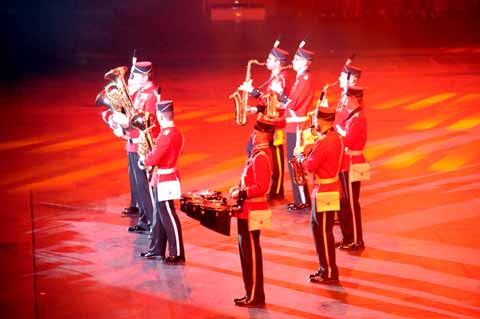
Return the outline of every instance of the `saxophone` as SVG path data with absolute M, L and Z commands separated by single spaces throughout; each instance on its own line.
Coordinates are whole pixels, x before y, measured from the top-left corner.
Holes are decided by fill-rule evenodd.
M 249 94 L 248 92 L 236 90 L 234 93 L 229 96 L 229 99 L 233 99 L 235 108 L 235 122 L 239 125 L 246 125 L 247 121 L 247 116 L 248 100 Z M 251 68 L 252 64 L 265 65 L 266 63 L 259 62 L 258 60 L 253 59 L 248 61 L 245 82 L 250 81 L 251 77 Z
M 272 91 L 271 93 L 264 96 L 266 103 L 265 117 L 269 119 L 274 120 L 277 116 L 278 118 L 278 110 L 280 103 L 279 99 L 278 98 L 278 93 Z M 279 81 L 281 72 L 284 70 L 293 68 L 291 64 L 280 68 L 278 74 L 275 75 L 274 78 L 275 81 Z

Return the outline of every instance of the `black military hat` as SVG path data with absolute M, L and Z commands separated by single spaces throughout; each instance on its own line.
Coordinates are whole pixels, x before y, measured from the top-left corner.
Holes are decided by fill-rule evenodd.
M 347 74 L 351 76 L 354 76 L 358 78 L 361 76 L 362 71 L 363 70 L 359 68 L 350 64 L 345 64 L 343 69 L 342 72 Z
M 164 101 L 159 101 L 156 105 L 157 112 L 173 112 L 174 110 L 174 106 L 173 101 L 169 100 L 162 100 Z
M 280 41 L 278 40 L 276 41 L 275 41 L 274 45 L 270 53 L 272 55 L 277 59 L 280 60 L 286 60 L 289 54 L 289 52 L 278 47 L 280 43 Z
M 295 54 L 297 56 L 301 58 L 303 58 L 307 60 L 312 60 L 315 54 L 314 52 L 303 48 L 305 44 L 305 41 L 302 41 L 299 45 L 299 46 Z
M 316 110 L 316 116 L 318 119 L 322 119 L 326 121 L 335 121 L 336 109 L 335 107 L 318 107 Z
M 151 73 L 152 69 L 152 62 L 148 61 L 140 61 L 142 62 L 137 62 L 133 65 L 132 72 L 148 75 Z
M 363 95 L 364 91 L 363 87 L 355 86 L 349 86 L 347 89 L 346 95 L 348 96 L 352 96 L 358 98 L 363 98 Z
M 280 48 L 276 47 L 273 47 L 270 53 L 272 55 L 277 59 L 280 60 L 286 60 L 289 54 L 289 52 Z

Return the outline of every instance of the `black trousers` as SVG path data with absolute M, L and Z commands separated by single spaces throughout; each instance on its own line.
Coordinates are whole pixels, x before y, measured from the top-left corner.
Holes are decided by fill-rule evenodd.
M 308 189 L 308 185 L 300 186 L 295 183 L 294 172 L 293 167 L 289 161 L 288 166 L 291 179 L 293 195 L 295 204 L 299 204 L 303 203 L 306 204 L 310 204 L 310 198 Z M 294 151 L 296 143 L 296 133 L 292 133 L 286 132 L 287 140 L 287 157 L 288 161 L 292 160 L 294 156 Z
M 315 202 L 312 207 L 312 213 L 310 222 L 311 226 L 316 250 L 322 275 L 326 278 L 338 279 L 338 268 L 336 264 L 335 245 L 333 232 L 334 218 L 334 211 L 326 212 L 316 212 Z
M 138 165 L 139 155 L 133 152 L 129 152 L 128 157 L 129 173 L 132 172 L 132 174 L 130 177 L 132 186 L 132 176 L 133 178 L 133 186 L 136 200 L 138 201 L 139 211 L 139 217 L 137 222 L 138 226 L 139 226 L 147 230 L 152 221 L 153 212 L 153 208 L 147 179 L 145 171 L 141 169 Z
M 127 154 L 128 164 L 128 173 L 130 185 L 130 207 L 139 207 L 139 200 L 137 194 L 137 188 L 135 182 L 134 172 L 134 168 L 133 165 L 137 165 L 134 161 L 134 157 L 132 152 L 128 152 Z
M 161 216 L 160 208 L 161 206 L 157 199 L 158 193 L 156 186 L 151 188 L 152 193 L 153 215 L 152 223 L 151 228 L 151 237 L 148 251 L 154 253 L 162 255 L 160 256 L 165 256 L 167 240 L 167 237 L 165 229 L 162 223 Z
M 353 182 L 351 186 L 349 184 L 348 172 L 343 171 L 338 174 L 342 185 L 342 197 L 340 203 L 340 210 L 339 217 L 344 243 L 363 243 L 363 237 L 361 217 L 361 210 L 359 202 L 360 190 L 361 183 L 359 181 Z
M 161 223 L 163 227 L 165 236 L 168 244 L 169 256 L 178 256 L 185 257 L 185 254 L 183 240 L 181 225 L 177 214 L 176 213 L 173 200 L 166 201 L 157 201 L 159 216 Z M 162 245 L 161 232 L 159 238 L 159 244 Z
M 242 269 L 242 273 L 247 299 L 247 300 L 264 301 L 265 299 L 263 275 L 263 270 L 262 253 L 260 245 L 260 230 L 252 231 L 248 231 L 248 220 L 242 219 L 237 219 L 239 251 Z
M 283 197 L 284 195 L 283 178 L 284 180 L 284 151 L 283 144 L 278 145 L 273 145 L 269 148 L 271 148 L 272 158 L 272 180 L 269 192 L 267 193 L 271 197 Z

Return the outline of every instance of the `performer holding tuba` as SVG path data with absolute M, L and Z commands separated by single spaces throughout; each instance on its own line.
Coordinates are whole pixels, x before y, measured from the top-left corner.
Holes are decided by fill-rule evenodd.
M 276 126 L 273 142 L 271 146 L 272 158 L 272 183 L 266 198 L 270 200 L 281 199 L 284 197 L 283 179 L 284 175 L 284 150 L 283 146 L 285 137 L 284 129 L 285 125 L 284 115 L 285 109 L 283 105 L 279 100 L 279 94 L 271 89 L 272 82 L 278 82 L 288 95 L 290 86 L 287 70 L 293 66 L 286 64 L 288 52 L 278 47 L 280 41 L 276 41 L 268 56 L 266 62 L 266 66 L 271 72 L 270 78 L 257 88 L 253 88 L 251 80 L 243 83 L 237 90 L 250 93 L 250 95 L 258 100 L 257 106 L 248 106 L 249 113 L 257 113 L 257 121 L 275 125 Z M 251 138 L 247 147 L 247 153 L 250 154 L 253 146 Z
M 300 185 L 295 182 L 294 167 L 290 161 L 294 158 L 294 148 L 299 145 L 298 141 L 301 137 L 301 133 L 307 124 L 307 114 L 312 106 L 314 95 L 314 91 L 312 81 L 312 77 L 309 69 L 315 52 L 302 48 L 306 42 L 302 41 L 297 50 L 292 62 L 293 68 L 297 73 L 296 78 L 289 95 L 280 84 L 276 81 L 272 83 L 271 89 L 280 95 L 280 100 L 286 107 L 284 116 L 286 122 L 287 158 L 289 162 L 289 170 L 291 179 L 294 198 L 293 202 L 288 204 L 288 210 L 299 210 L 310 207 L 310 201 L 307 184 Z
M 152 218 L 152 205 L 149 194 L 149 189 L 145 171 L 138 166 L 139 157 L 138 150 L 138 145 L 141 141 L 140 134 L 137 128 L 132 125 L 132 120 L 140 113 L 147 113 L 155 114 L 155 86 L 151 80 L 152 74 L 152 63 L 148 61 L 137 62 L 135 55 L 132 60 L 132 65 L 127 87 L 124 78 L 126 67 L 122 67 L 116 68 L 108 72 L 105 77 L 111 81 L 97 98 L 97 104 L 101 101 L 107 100 L 112 107 L 111 112 L 104 112 L 103 118 L 113 130 L 115 135 L 126 140 L 126 147 L 128 158 L 128 170 L 130 182 L 131 198 L 130 206 L 122 210 L 122 215 L 127 216 L 139 213 L 138 223 L 134 226 L 128 228 L 129 232 L 134 232 L 141 233 L 149 230 L 149 226 Z M 155 123 L 151 129 L 151 133 L 154 137 L 158 134 L 159 128 L 155 120 Z

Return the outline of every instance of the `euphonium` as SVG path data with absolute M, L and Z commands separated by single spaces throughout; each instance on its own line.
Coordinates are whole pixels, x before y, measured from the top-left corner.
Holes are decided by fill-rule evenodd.
M 235 108 L 235 120 L 238 125 L 245 125 L 247 122 L 247 115 L 248 101 L 249 93 L 245 91 L 241 91 L 237 90 L 228 97 L 234 100 Z M 251 78 L 251 68 L 252 64 L 265 65 L 266 63 L 259 62 L 258 60 L 253 59 L 248 61 L 245 81 L 248 82 Z
M 112 111 L 124 113 L 127 117 L 129 119 L 133 118 L 136 114 L 134 106 L 128 93 L 127 86 L 125 83 L 124 76 L 128 69 L 128 67 L 120 66 L 105 73 L 104 78 L 109 81 L 109 82 L 97 96 L 96 101 L 96 105 L 101 105 L 109 107 Z

